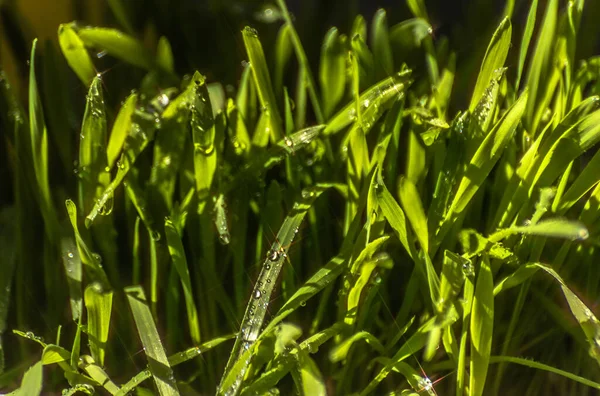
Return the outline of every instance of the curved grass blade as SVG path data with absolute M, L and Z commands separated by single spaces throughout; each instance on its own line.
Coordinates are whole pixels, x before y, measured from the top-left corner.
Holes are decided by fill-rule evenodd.
M 137 159 L 139 155 L 154 138 L 156 127 L 154 119 L 150 120 L 141 115 L 137 115 L 132 122 L 131 128 L 126 138 L 122 154 L 117 164 L 118 169 L 115 177 L 106 188 L 86 218 L 85 223 L 86 227 L 90 227 L 98 214 L 103 213 L 107 214 L 105 211 L 106 206 L 113 198 L 115 190 L 121 183 Z
M 87 334 L 90 341 L 90 349 L 93 358 L 100 366 L 104 366 L 104 359 L 110 324 L 112 309 L 113 291 L 104 290 L 102 285 L 98 283 L 94 283 L 85 288 L 84 298 L 87 314 Z
M 470 379 L 469 386 L 470 394 L 476 396 L 481 396 L 483 392 L 488 370 L 492 341 L 494 313 L 493 279 L 488 255 L 484 255 L 481 264 L 476 284 L 470 323 L 471 344 L 470 365 Z
M 270 299 L 284 262 L 287 256 L 287 252 L 306 214 L 313 203 L 328 187 L 317 185 L 311 188 L 303 190 L 302 195 L 286 218 L 277 235 L 276 241 L 272 245 L 264 262 L 242 321 L 241 327 L 220 384 L 217 394 L 234 394 L 238 393 L 249 364 L 243 357 L 244 353 L 249 351 L 258 338 L 268 309 Z
M 329 360 L 332 362 L 338 362 L 344 360 L 348 354 L 351 346 L 358 341 L 363 340 L 368 344 L 376 351 L 381 354 L 385 354 L 385 350 L 379 339 L 366 331 L 361 331 L 356 333 L 355 333 L 349 338 L 345 340 L 341 343 L 337 345 L 330 351 L 329 356 Z
M 362 111 L 363 125 L 368 130 L 393 101 L 394 98 L 399 99 L 403 97 L 405 91 L 411 83 L 410 77 L 411 71 L 407 70 L 398 73 L 393 76 L 379 82 L 368 89 L 359 97 L 359 101 Z M 323 133 L 327 135 L 336 133 L 345 128 L 357 120 L 357 102 L 352 102 L 347 105 L 330 119 Z
M 371 275 L 378 265 L 388 265 L 389 256 L 385 255 L 385 258 L 379 257 L 373 257 L 375 254 L 389 238 L 389 236 L 384 236 L 370 242 L 359 254 L 355 261 L 351 265 L 349 278 L 356 278 L 356 282 L 352 286 L 348 293 L 346 314 L 344 322 L 350 325 L 354 324 L 358 316 L 359 304 L 361 299 L 361 295 L 369 280 Z
M 173 372 L 164 350 L 142 287 L 138 286 L 130 286 L 124 289 L 130 306 L 132 311 L 137 329 L 148 360 L 149 369 L 154 379 L 160 395 L 162 396 L 173 395 L 179 395 Z
M 112 168 L 116 161 L 122 149 L 128 133 L 132 125 L 132 116 L 136 107 L 138 96 L 136 93 L 131 93 L 124 102 L 119 111 L 113 125 L 108 142 L 107 149 L 107 167 Z
M 277 104 L 277 100 L 272 85 L 263 49 L 256 30 L 246 26 L 242 32 L 244 42 L 251 66 L 255 84 L 257 88 L 259 98 L 262 108 L 262 112 L 266 115 L 271 132 L 270 137 L 272 141 L 277 141 L 283 136 L 282 129 L 282 121 Z
M 159 67 L 166 71 L 170 73 L 174 73 L 174 58 L 172 50 L 171 45 L 168 40 L 165 36 L 161 36 L 158 42 L 157 47 L 156 62 Z
M 89 54 L 83 42 L 73 28 L 73 23 L 59 25 L 58 32 L 58 39 L 61 50 L 67 62 L 71 68 L 86 87 L 90 85 L 93 79 L 96 75 L 96 71 Z
M 498 69 L 501 69 L 504 65 L 510 46 L 512 29 L 510 21 L 506 16 L 501 22 L 494 34 L 489 44 L 483 60 L 469 107 L 469 111 L 473 112 L 477 106 L 485 91 L 492 81 Z
M 518 267 L 517 270 L 500 281 L 494 288 L 494 296 L 495 296 L 503 291 L 519 285 L 521 284 L 533 276 L 538 270 L 538 267 L 534 264 L 528 263 Z
M 391 74 L 394 70 L 394 66 L 387 22 L 387 16 L 384 9 L 378 9 L 374 15 L 372 25 L 371 38 L 372 36 L 371 45 L 373 49 L 373 54 L 375 65 L 376 78 L 381 79 Z
M 91 280 L 98 280 L 104 287 L 109 288 L 109 284 L 108 279 L 102 267 L 99 256 L 91 252 L 84 241 L 79 232 L 77 221 L 77 209 L 75 204 L 71 200 L 67 200 L 65 203 L 70 221 L 73 229 L 77 246 L 82 263 L 90 270 L 91 276 Z
M 389 36 L 392 47 L 395 51 L 398 47 L 405 51 L 420 46 L 422 41 L 432 33 L 432 27 L 425 19 L 419 18 L 414 18 L 399 23 L 391 27 Z
M 194 344 L 199 344 L 201 340 L 200 328 L 198 314 L 194 300 L 190 275 L 183 245 L 178 232 L 171 220 L 167 219 L 165 222 L 165 232 L 169 251 L 173 263 L 179 275 L 184 293 L 188 318 L 188 323 L 191 337 Z
M 547 371 L 564 377 L 596 389 L 600 389 L 600 383 L 592 381 L 583 377 L 536 361 L 529 359 L 510 356 L 490 356 L 490 363 L 504 363 L 502 362 L 517 364 L 539 370 Z
M 148 52 L 138 40 L 115 29 L 92 27 L 85 27 L 78 29 L 77 33 L 86 46 L 102 50 L 113 56 L 138 67 L 150 70 L 154 67 L 154 61 Z
M 498 242 L 511 235 L 517 233 L 521 233 L 527 235 L 533 235 L 556 238 L 561 238 L 571 240 L 584 240 L 589 237 L 589 233 L 584 224 L 578 221 L 573 221 L 557 218 L 553 219 L 543 220 L 535 224 L 523 226 L 514 226 L 497 232 L 489 237 L 489 240 L 493 242 Z
M 342 99 L 346 88 L 346 55 L 344 50 L 346 45 L 346 36 L 340 35 L 337 28 L 333 27 L 326 33 L 321 49 L 319 73 L 319 79 L 321 87 L 321 94 L 323 102 L 323 110 L 325 119 L 329 119 L 334 110 Z
M 100 365 L 96 364 L 96 362 L 93 358 L 88 355 L 84 355 L 80 357 L 78 365 L 79 369 L 87 373 L 92 380 L 103 387 L 112 395 L 116 394 L 120 389 L 110 378 L 104 369 Z

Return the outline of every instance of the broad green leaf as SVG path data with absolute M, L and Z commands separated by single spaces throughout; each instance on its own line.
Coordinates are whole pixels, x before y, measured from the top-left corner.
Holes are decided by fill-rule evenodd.
M 493 279 L 488 256 L 484 255 L 481 264 L 476 284 L 470 323 L 471 343 L 470 368 L 470 379 L 469 388 L 472 395 L 479 396 L 483 394 L 484 387 L 487 375 L 491 351 L 494 320 L 494 308 Z
M 172 262 L 178 273 L 180 278 L 184 293 L 188 318 L 188 324 L 193 344 L 200 344 L 201 340 L 199 320 L 192 290 L 192 284 L 184 249 L 181 239 L 172 221 L 169 219 L 165 221 L 165 231 L 169 252 L 171 256 Z
M 399 193 L 400 201 L 418 241 L 423 250 L 427 255 L 429 248 L 429 238 L 428 233 L 427 220 L 417 188 L 411 180 L 403 176 L 400 180 Z
M 242 32 L 244 42 L 251 66 L 252 73 L 257 90 L 263 114 L 267 117 L 271 133 L 270 137 L 272 141 L 277 141 L 283 136 L 282 129 L 282 120 L 279 111 L 275 94 L 272 87 L 269 72 L 262 45 L 258 37 L 257 31 L 247 26 Z
M 89 340 L 90 348 L 93 358 L 100 366 L 104 366 L 104 359 L 110 326 L 110 322 L 112 310 L 113 291 L 104 290 L 102 285 L 98 283 L 94 283 L 85 288 L 84 298 L 87 314 L 87 333 Z
M 30 367 L 25 373 L 22 379 L 20 388 L 15 391 L 10 393 L 10 395 L 15 396 L 36 396 L 41 395 L 43 383 L 43 365 L 41 360 Z
M 319 71 L 319 79 L 323 101 L 323 108 L 325 119 L 329 119 L 342 98 L 345 91 L 346 83 L 346 55 L 344 50 L 346 45 L 346 36 L 340 35 L 337 28 L 333 27 L 327 32 L 321 48 L 320 64 Z
M 135 93 L 131 93 L 123 103 L 117 115 L 113 125 L 107 147 L 107 157 L 108 167 L 112 169 L 112 168 L 120 154 L 127 136 L 132 125 L 132 117 L 137 103 L 138 95 Z
M 481 67 L 469 107 L 469 111 L 474 111 L 477 105 L 493 78 L 498 69 L 501 69 L 504 65 L 508 52 L 510 46 L 512 30 L 511 24 L 509 18 L 504 18 L 498 27 L 489 44 L 483 61 Z
M 84 43 L 73 28 L 73 23 L 61 24 L 58 29 L 58 39 L 61 50 L 71 68 L 86 87 L 90 85 L 93 79 L 97 74 L 88 51 L 85 47 Z
M 154 379 L 160 395 L 180 395 L 177 387 L 171 367 L 162 344 L 142 287 L 138 286 L 130 286 L 124 289 L 127 297 L 144 350 L 148 360 L 149 369 Z
M 140 41 L 115 29 L 108 28 L 88 27 L 77 29 L 77 33 L 86 46 L 105 51 L 109 54 L 133 65 L 149 70 L 154 67 L 154 63 L 151 57 Z

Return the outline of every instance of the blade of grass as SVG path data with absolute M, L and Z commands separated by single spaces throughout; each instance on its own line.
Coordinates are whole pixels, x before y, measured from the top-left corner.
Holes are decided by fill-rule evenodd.
M 94 283 L 85 288 L 84 298 L 87 314 L 87 333 L 90 343 L 90 348 L 93 358 L 100 366 L 104 366 L 104 360 L 109 331 L 112 310 L 113 292 L 104 290 L 102 285 L 98 283 Z
M 67 62 L 71 68 L 86 87 L 90 85 L 93 79 L 96 75 L 96 71 L 89 54 L 83 42 L 76 32 L 73 27 L 73 23 L 59 25 L 58 32 L 58 39 L 61 50 Z
M 164 350 L 143 290 L 140 286 L 128 286 L 125 290 L 130 307 L 134 317 L 135 323 L 147 357 L 149 369 L 154 379 L 160 395 L 178 395 L 179 393 L 175 380 L 173 376 L 173 372 Z

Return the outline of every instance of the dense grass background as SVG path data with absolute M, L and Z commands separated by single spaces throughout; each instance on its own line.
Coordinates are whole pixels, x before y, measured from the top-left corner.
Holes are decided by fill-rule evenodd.
M 63 393 L 137 394 L 468 394 L 596 394 L 599 388 L 600 324 L 596 317 L 599 294 L 600 190 L 599 28 L 600 6 L 597 2 L 528 1 L 398 2 L 287 1 L 248 1 L 113 1 L 88 3 L 1 2 L 0 181 L 0 389 L 25 395 Z

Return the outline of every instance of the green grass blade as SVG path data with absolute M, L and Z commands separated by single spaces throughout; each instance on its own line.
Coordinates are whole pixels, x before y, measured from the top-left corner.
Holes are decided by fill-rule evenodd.
M 422 41 L 432 33 L 432 27 L 425 19 L 419 18 L 414 18 L 399 23 L 391 27 L 390 32 L 390 40 L 393 50 L 401 49 L 406 51 L 420 46 Z
M 149 70 L 154 67 L 154 61 L 148 52 L 138 40 L 115 29 L 91 27 L 86 27 L 78 29 L 77 33 L 86 46 L 105 51 L 109 54 L 117 58 L 136 66 Z
M 545 364 L 528 359 L 510 356 L 490 356 L 490 363 L 500 363 L 504 362 L 518 364 L 523 366 L 545 371 L 556 374 L 596 389 L 600 389 L 600 383 L 592 381 L 580 376 Z
M 375 350 L 381 354 L 384 354 L 385 352 L 384 348 L 380 341 L 376 337 L 369 333 L 365 331 L 361 331 L 355 333 L 349 338 L 338 344 L 329 352 L 329 360 L 332 362 L 338 362 L 346 358 L 351 347 L 358 341 L 364 340 L 368 344 Z
M 449 209 L 444 226 L 446 227 L 450 226 L 449 220 L 462 213 L 475 194 L 484 183 L 488 175 L 498 160 L 504 149 L 512 137 L 515 130 L 524 112 L 528 96 L 525 91 L 507 112 L 496 124 L 481 144 L 473 156 L 467 169 L 460 183 L 457 191 Z M 442 234 L 438 234 L 438 241 L 445 236 Z
M 107 166 L 112 169 L 112 168 L 120 154 L 127 136 L 132 125 L 132 116 L 136 107 L 138 96 L 136 93 L 131 93 L 124 102 L 119 111 L 114 122 L 107 145 Z
M 173 263 L 179 275 L 184 292 L 188 318 L 188 323 L 191 337 L 194 344 L 200 344 L 201 340 L 200 328 L 198 314 L 194 300 L 192 289 L 192 285 L 187 262 L 185 255 L 183 244 L 174 224 L 171 220 L 165 220 L 165 232 L 169 251 Z
M 308 91 L 317 123 L 324 123 L 325 119 L 321 107 L 321 103 L 316 90 L 316 84 L 313 75 L 311 71 L 309 62 L 304 49 L 292 22 L 292 18 L 288 10 L 284 0 L 277 0 L 277 4 L 281 12 L 286 23 L 290 28 L 291 39 L 292 41 L 298 62 L 305 74 L 306 80 L 306 87 Z
M 321 48 L 321 52 L 319 74 L 319 80 L 321 88 L 321 94 L 323 102 L 324 119 L 329 119 L 335 109 L 343 97 L 346 86 L 346 55 L 344 50 L 346 45 L 346 36 L 340 35 L 337 28 L 333 27 L 327 32 Z
M 520 85 L 523 67 L 524 66 L 533 32 L 535 26 L 537 10 L 538 0 L 533 0 L 530 7 L 525 28 L 521 42 L 518 61 L 516 77 L 514 85 L 516 90 L 518 90 Z
M 271 84 L 271 80 L 262 45 L 258 37 L 257 31 L 247 26 L 242 32 L 244 42 L 251 66 L 252 73 L 262 108 L 262 112 L 268 119 L 268 123 L 270 130 L 270 137 L 272 141 L 277 141 L 283 136 L 282 129 L 282 121 L 277 104 L 277 100 Z
M 85 111 L 80 135 L 78 176 L 79 180 L 79 207 L 85 214 L 91 210 L 97 198 L 106 187 L 110 179 L 110 174 L 106 171 L 107 163 L 106 145 L 107 137 L 107 128 L 101 77 L 94 77 L 88 91 Z M 106 212 L 110 212 L 110 208 L 102 208 Z
M 58 39 L 61 50 L 67 62 L 71 68 L 86 87 L 90 85 L 93 79 L 96 75 L 96 71 L 89 54 L 83 42 L 73 27 L 73 23 L 61 24 L 58 29 Z
M 557 218 L 555 219 L 551 219 L 543 220 L 537 223 L 523 226 L 514 226 L 491 235 L 489 239 L 494 242 L 498 242 L 506 237 L 516 233 L 521 233 L 527 235 L 533 235 L 556 238 L 561 238 L 571 240 L 584 240 L 589 237 L 589 233 L 584 224 L 578 221 L 571 221 L 564 219 Z
M 362 110 L 363 126 L 368 130 L 394 100 L 404 97 L 404 92 L 411 83 L 410 76 L 410 71 L 404 71 L 398 73 L 393 76 L 379 82 L 368 89 L 360 96 L 359 101 Z M 324 135 L 335 134 L 357 120 L 357 102 L 351 102 L 333 116 L 331 118 L 324 131 Z
M 418 241 L 423 251 L 427 254 L 429 250 L 429 238 L 428 233 L 427 220 L 417 188 L 411 180 L 403 176 L 400 180 L 399 193 L 400 201 Z
M 284 88 L 283 83 L 286 67 L 291 57 L 293 47 L 289 25 L 285 24 L 280 29 L 277 36 L 275 48 L 274 87 L 276 94 L 280 95 Z
M 100 366 L 104 366 L 104 360 L 106 349 L 106 345 L 108 338 L 112 309 L 113 292 L 104 290 L 102 285 L 97 282 L 86 287 L 84 295 L 85 304 L 87 312 L 87 334 L 90 341 L 90 348 L 93 358 Z
M 170 364 L 167 358 L 146 299 L 143 289 L 139 286 L 131 286 L 124 289 L 127 297 L 144 350 L 148 359 L 148 365 L 154 379 L 160 395 L 180 395 L 177 387 Z
M 481 263 L 476 285 L 470 322 L 471 344 L 470 369 L 470 382 L 469 384 L 470 394 L 476 396 L 481 396 L 484 390 L 489 364 L 492 343 L 492 339 L 494 320 L 494 308 L 493 279 L 489 259 L 485 254 Z
M 171 45 L 169 41 L 165 36 L 161 36 L 158 42 L 157 47 L 156 62 L 159 67 L 165 71 L 169 73 L 175 73 L 174 56 L 172 50 Z
M 287 256 L 287 252 L 308 210 L 316 199 L 329 187 L 317 186 L 302 191 L 301 199 L 295 205 L 284 221 L 278 233 L 275 241 L 268 252 L 245 312 L 240 331 L 238 335 L 228 363 L 222 378 L 218 393 L 221 394 L 225 393 L 229 394 L 238 392 L 250 361 L 237 365 L 243 358 L 244 352 L 248 351 L 258 338 L 269 306 L 269 302 L 278 277 Z
M 90 271 L 92 281 L 97 280 L 105 287 L 109 289 L 109 284 L 108 279 L 102 267 L 99 255 L 92 253 L 79 232 L 77 221 L 77 207 L 71 200 L 67 200 L 65 203 L 67 211 L 74 233 L 75 239 L 79 253 L 82 262 Z
M 493 36 L 488 47 L 483 61 L 481 67 L 469 107 L 469 111 L 473 112 L 493 78 L 498 69 L 503 67 L 510 47 L 512 30 L 511 24 L 509 18 L 504 18 L 498 27 Z
M 375 63 L 376 79 L 382 79 L 391 74 L 395 70 L 393 60 L 391 47 L 390 45 L 389 32 L 387 24 L 387 16 L 384 9 L 378 9 L 374 15 L 372 24 L 371 39 L 371 46 L 373 49 L 373 54 Z
M 558 0 L 550 0 L 547 4 L 545 13 L 538 36 L 532 60 L 529 66 L 526 83 L 526 87 L 530 90 L 530 95 L 525 114 L 525 120 L 529 131 L 532 136 L 536 136 L 536 126 L 534 122 L 535 113 L 541 110 L 536 106 L 539 100 L 538 96 L 542 91 L 544 85 L 542 84 L 544 76 L 551 67 L 550 61 L 554 44 L 554 39 L 556 27 L 558 4 Z

